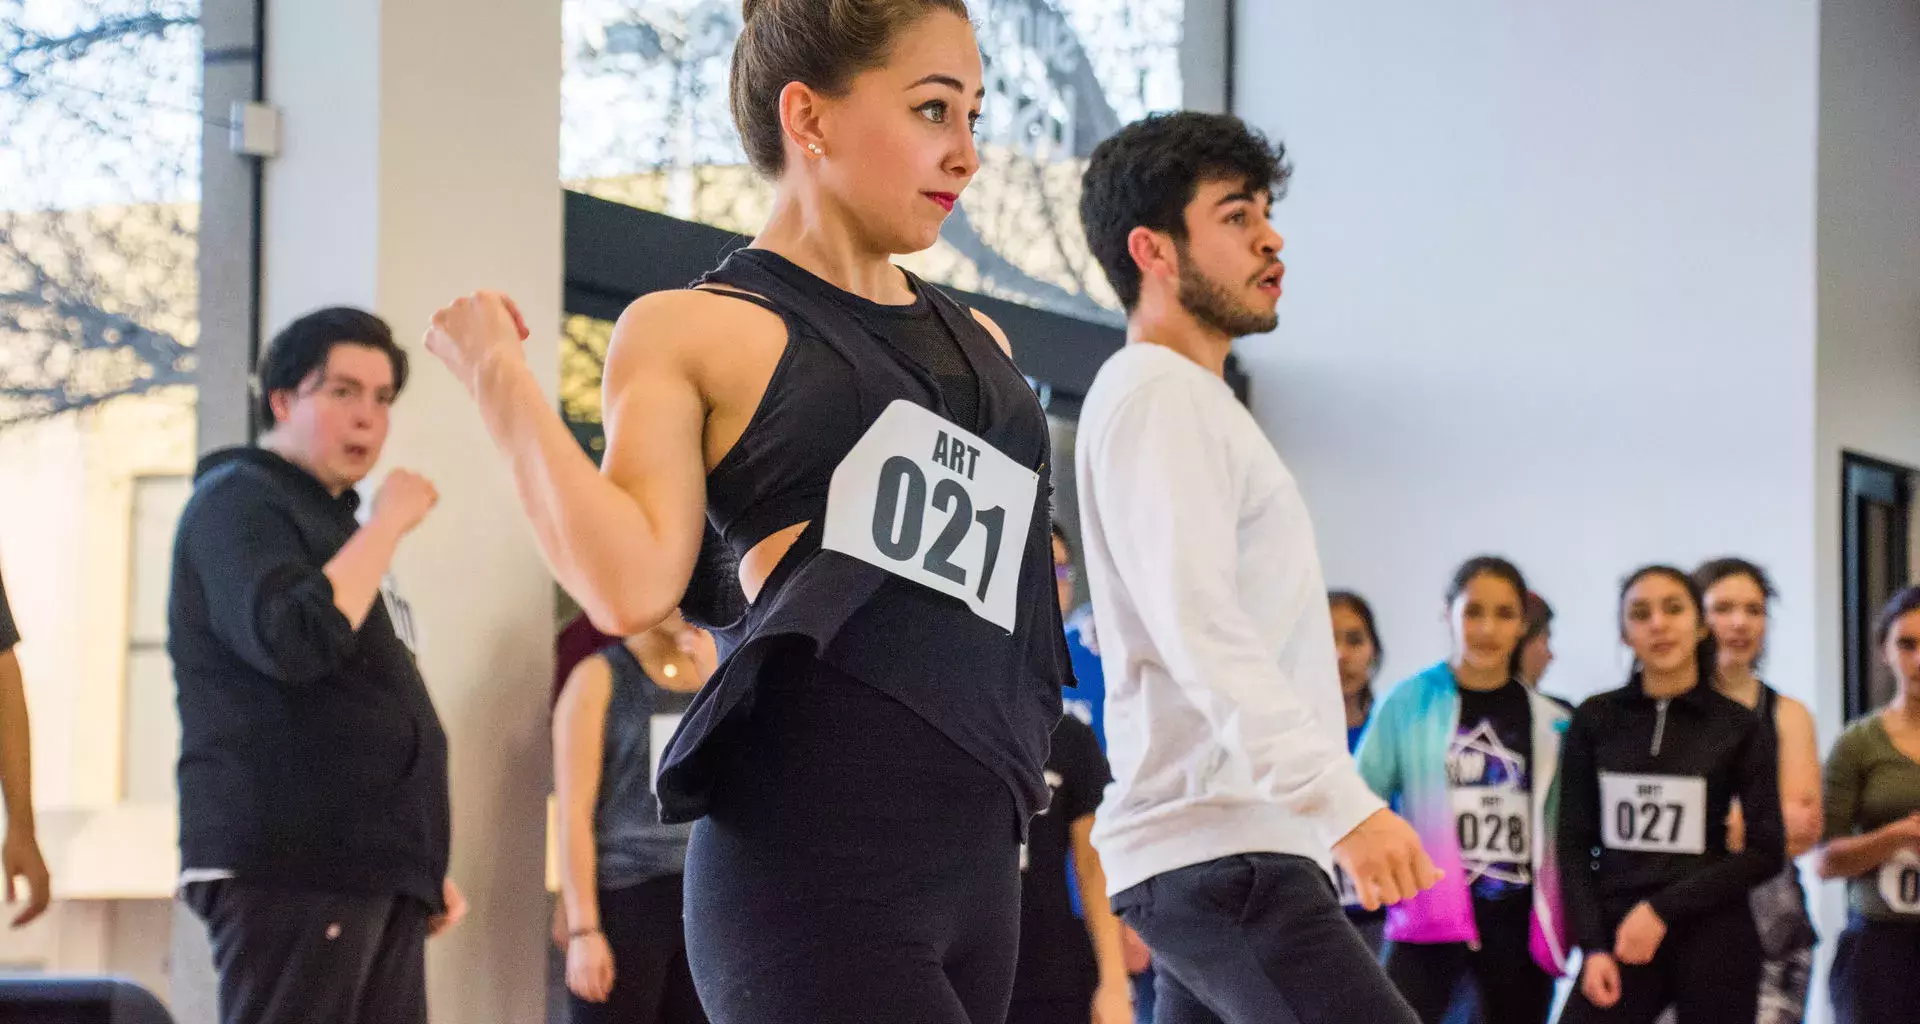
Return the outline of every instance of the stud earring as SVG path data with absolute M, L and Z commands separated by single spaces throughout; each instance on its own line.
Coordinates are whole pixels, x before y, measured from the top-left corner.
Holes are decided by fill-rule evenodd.
M 816 143 L 808 143 L 807 150 L 817 157 L 825 156 L 822 148 Z

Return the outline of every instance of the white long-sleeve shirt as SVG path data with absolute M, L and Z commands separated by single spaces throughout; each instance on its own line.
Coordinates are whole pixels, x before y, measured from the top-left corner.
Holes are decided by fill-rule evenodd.
M 1237 854 L 1267 852 L 1300 855 L 1328 867 L 1331 846 L 1384 804 L 1369 790 L 1345 748 L 1345 720 L 1325 587 L 1309 515 L 1296 483 L 1257 424 L 1222 379 L 1163 345 L 1133 342 L 1102 367 L 1080 412 L 1076 456 L 1083 542 L 1107 688 L 1105 718 L 1113 775 L 1092 834 L 1113 894 L 1176 868 Z

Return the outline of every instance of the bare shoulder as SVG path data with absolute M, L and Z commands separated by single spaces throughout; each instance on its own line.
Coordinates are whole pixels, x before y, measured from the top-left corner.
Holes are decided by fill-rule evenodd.
M 1006 355 L 1011 358 L 1013 353 L 1009 338 L 1001 327 L 986 314 L 975 307 L 969 310 L 974 319 L 986 329 Z
M 612 682 L 611 666 L 603 655 L 596 653 L 583 659 L 570 671 L 559 696 L 555 714 L 563 718 L 570 710 L 602 711 L 610 701 Z
M 778 314 L 717 289 L 675 289 L 649 293 L 631 303 L 616 322 L 609 348 L 608 361 L 679 362 L 713 350 L 715 340 L 762 337 L 784 339 L 785 326 Z
M 1811 736 L 1815 729 L 1814 720 L 1810 710 L 1805 703 L 1795 698 L 1782 694 L 1777 697 L 1775 712 L 1775 721 L 1778 728 Z

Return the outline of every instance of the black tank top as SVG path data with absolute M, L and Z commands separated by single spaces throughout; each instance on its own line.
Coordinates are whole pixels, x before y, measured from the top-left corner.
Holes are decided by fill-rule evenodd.
M 1750 898 L 1756 925 L 1763 947 L 1771 958 L 1780 958 L 1794 951 L 1811 948 L 1818 940 L 1796 864 L 1789 858 L 1781 874 L 1755 888 Z M 1762 682 L 1754 713 L 1760 717 L 1762 732 L 1771 748 L 1778 752 L 1777 707 L 1780 700 L 1776 690 Z
M 653 785 L 653 742 L 684 713 L 693 695 L 659 687 L 625 644 L 616 642 L 599 652 L 611 668 L 612 688 L 605 719 L 601 775 L 593 821 L 597 859 L 597 887 L 610 891 L 683 872 L 690 825 L 661 823 Z
M 797 443 L 807 436 L 856 439 L 864 429 L 856 402 L 823 402 L 823 396 L 848 394 L 859 388 L 855 367 L 844 352 L 819 337 L 814 326 L 733 280 L 742 272 L 776 275 L 846 314 L 899 355 L 932 384 L 938 403 L 929 405 L 963 427 L 978 434 L 981 384 L 958 338 L 935 309 L 927 286 L 908 274 L 917 301 L 907 306 L 890 306 L 838 289 L 768 250 L 741 249 L 701 281 L 729 287 L 722 293 L 757 304 L 781 316 L 788 329 L 788 344 L 744 433 L 707 478 L 709 522 L 737 559 L 772 534 L 814 517 L 823 505 L 834 469 L 846 451 L 834 444 L 808 445 Z
M 811 523 L 772 572 L 756 601 L 737 622 L 715 631 L 724 660 L 691 706 L 662 761 L 658 789 L 663 821 L 689 821 L 705 812 L 723 751 L 763 672 L 777 671 L 792 644 L 905 704 L 1006 782 L 1016 802 L 1020 827 L 1048 801 L 1043 771 L 1051 731 L 1061 712 L 1060 688 L 1072 678 L 1051 568 L 1049 437 L 1045 415 L 1024 378 L 984 328 L 945 293 L 907 273 L 917 298 L 911 307 L 887 307 L 850 295 L 767 250 L 740 249 L 700 281 L 781 315 L 789 337 L 763 398 L 740 439 L 708 476 L 708 522 L 737 559 L 770 534 L 804 521 Z M 962 602 L 820 545 L 832 472 L 892 401 L 914 402 L 966 428 L 1040 477 L 1019 570 L 1014 628 L 1011 633 L 977 616 Z

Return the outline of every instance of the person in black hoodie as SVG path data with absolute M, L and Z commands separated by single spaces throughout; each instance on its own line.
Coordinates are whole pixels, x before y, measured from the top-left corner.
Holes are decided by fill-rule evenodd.
M 1698 589 L 1687 575 L 1669 566 L 1649 566 L 1628 577 L 1621 596 L 1621 635 L 1637 657 L 1626 687 L 1591 697 L 1573 714 L 1562 755 L 1560 850 L 1563 895 L 1574 937 L 1584 954 L 1582 978 L 1560 1022 L 1653 1022 L 1671 1004 L 1681 1024 L 1754 1020 L 1764 957 L 1748 902 L 1750 890 L 1779 873 L 1785 860 L 1775 752 L 1758 716 L 1710 686 L 1717 657 Z M 1747 843 L 1739 853 L 1728 850 L 1726 823 L 1730 802 L 1737 796 L 1744 810 Z
M 384 321 L 364 311 L 331 307 L 300 318 L 274 338 L 260 369 L 257 415 L 266 431 L 259 446 L 219 450 L 203 458 L 178 528 L 168 615 L 181 730 L 178 776 L 183 899 L 210 927 L 223 1024 L 326 1021 L 330 1024 L 425 1024 L 424 941 L 459 918 L 464 901 L 447 875 L 450 824 L 446 737 L 414 659 L 410 614 L 385 580 L 398 545 L 438 501 L 431 483 L 402 469 L 390 473 L 361 524 L 355 489 L 381 457 L 392 403 L 405 383 L 407 362 Z

